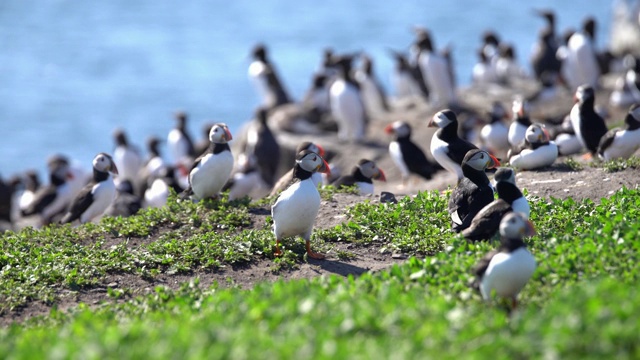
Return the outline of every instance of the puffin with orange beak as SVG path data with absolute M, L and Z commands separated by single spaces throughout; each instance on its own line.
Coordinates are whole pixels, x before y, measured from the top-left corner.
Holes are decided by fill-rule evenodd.
M 90 183 L 83 188 L 74 199 L 71 204 L 68 211 L 61 221 L 62 224 L 69 223 L 78 220 L 82 223 L 88 222 L 100 219 L 104 213 L 114 200 L 116 195 L 116 189 L 112 175 L 118 175 L 118 170 L 112 157 L 105 153 L 99 153 L 93 160 L 93 177 Z
M 234 165 L 234 159 L 229 146 L 228 142 L 232 140 L 232 136 L 226 124 L 222 123 L 212 125 L 209 135 L 210 144 L 206 151 L 196 159 L 189 173 L 189 187 L 182 193 L 182 197 L 192 195 L 193 200 L 198 201 L 205 198 L 217 198 L 220 192 L 230 176 Z
M 374 192 L 373 180 L 386 181 L 385 175 L 382 169 L 378 168 L 374 161 L 366 159 L 361 159 L 353 169 L 351 174 L 342 176 L 332 183 L 336 188 L 343 186 L 357 186 L 360 195 L 372 195 Z
M 282 256 L 280 246 L 281 240 L 288 237 L 301 236 L 306 242 L 306 249 L 308 257 L 315 259 L 324 259 L 325 255 L 311 251 L 310 239 L 321 201 L 319 193 L 311 178 L 315 172 L 330 173 L 328 163 L 318 154 L 307 149 L 298 153 L 293 171 L 293 182 L 287 189 L 282 192 L 271 209 L 272 216 L 274 223 L 273 229 L 276 239 L 275 256 Z

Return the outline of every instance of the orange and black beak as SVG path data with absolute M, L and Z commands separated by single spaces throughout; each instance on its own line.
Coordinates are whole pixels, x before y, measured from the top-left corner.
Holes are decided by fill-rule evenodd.
M 389 134 L 393 134 L 394 132 L 392 124 L 387 125 L 384 129 L 385 133 Z
M 317 171 L 321 173 L 324 173 L 330 176 L 331 172 L 330 168 L 326 160 L 322 159 L 323 163 L 324 164 L 320 165 Z
M 385 174 L 382 169 L 378 169 L 378 173 L 374 177 L 375 180 L 383 181 L 386 182 L 386 178 Z
M 115 175 L 119 175 L 119 174 L 116 164 L 113 162 L 112 161 L 110 169 L 111 173 Z
M 494 156 L 490 154 L 489 155 L 491 162 L 488 163 L 487 168 L 488 169 L 493 169 L 498 167 L 501 165 L 499 160 Z
M 428 124 L 428 127 L 437 127 L 437 125 L 434 119 L 434 117 L 432 117 Z
M 315 144 L 318 149 L 318 153 L 320 156 L 324 158 L 325 154 L 325 149 L 321 146 L 317 144 Z
M 224 127 L 225 135 L 225 140 L 227 141 L 231 141 L 232 139 L 232 135 L 228 128 L 226 127 Z
M 525 228 L 523 230 L 523 235 L 526 236 L 534 236 L 536 233 L 536 231 L 531 221 L 527 220 L 525 224 Z

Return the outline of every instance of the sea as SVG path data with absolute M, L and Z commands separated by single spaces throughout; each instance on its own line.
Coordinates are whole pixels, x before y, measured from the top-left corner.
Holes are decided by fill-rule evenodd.
M 529 71 L 529 54 L 544 20 L 533 15 L 533 9 L 551 8 L 557 13 L 557 29 L 578 28 L 585 16 L 594 16 L 598 22 L 596 43 L 600 49 L 608 46 L 613 4 L 606 0 L 563 1 L 553 0 L 459 0 L 443 1 L 409 0 L 391 1 L 359 0 L 292 1 L 130 0 L 88 1 L 80 0 L 2 0 L 0 4 L 0 175 L 4 178 L 29 169 L 37 170 L 45 178 L 46 158 L 54 154 L 65 154 L 90 170 L 92 157 L 99 152 L 112 152 L 114 148 L 112 133 L 117 128 L 124 128 L 132 142 L 142 149 L 147 138 L 152 135 L 165 138 L 174 124 L 173 113 L 184 110 L 190 116 L 189 131 L 195 139 L 201 139 L 203 124 L 213 122 L 226 122 L 233 133 L 251 118 L 260 101 L 247 76 L 251 47 L 260 42 L 266 45 L 288 91 L 296 99 L 300 99 L 309 86 L 324 49 L 332 48 L 336 53 L 362 51 L 372 56 L 377 77 L 393 96 L 390 77 L 393 64 L 387 49 L 407 51 L 413 37 L 412 26 L 424 26 L 431 30 L 437 48 L 452 46 L 458 83 L 463 86 L 469 84 L 482 33 L 489 29 L 496 31 L 503 40 L 514 44 L 519 62 Z

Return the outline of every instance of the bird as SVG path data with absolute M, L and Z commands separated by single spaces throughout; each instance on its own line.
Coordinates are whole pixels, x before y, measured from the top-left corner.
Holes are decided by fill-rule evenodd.
M 330 103 L 328 85 L 328 77 L 323 73 L 316 73 L 312 79 L 311 86 L 306 92 L 302 102 L 305 107 L 309 110 L 315 110 L 320 114 L 324 114 L 330 111 Z
M 349 55 L 343 55 L 336 60 L 336 65 L 338 68 L 338 76 L 333 82 L 330 87 L 330 106 L 332 115 L 335 119 L 338 125 L 338 138 L 342 141 L 360 141 L 364 139 L 367 121 L 367 114 L 362 99 L 361 89 L 351 74 L 351 69 L 353 56 Z
M 210 122 L 205 122 L 201 127 L 201 137 L 194 145 L 194 152 L 195 156 L 198 156 L 204 152 L 209 146 L 210 141 L 209 140 L 209 132 L 214 123 Z
M 511 300 L 511 311 L 517 307 L 517 296 L 531 278 L 536 269 L 536 261 L 532 254 L 528 251 L 523 240 L 524 237 L 535 235 L 535 230 L 532 224 L 526 217 L 519 213 L 514 212 L 506 215 L 500 222 L 499 228 L 500 236 L 500 247 L 496 250 L 491 251 L 484 256 L 473 269 L 475 276 L 473 287 L 480 291 L 482 297 L 485 301 L 490 300 L 494 292 L 497 296 Z
M 484 150 L 475 149 L 467 152 L 462 163 L 462 169 L 464 177 L 456 186 L 452 191 L 448 203 L 448 209 L 452 222 L 452 231 L 459 232 L 467 228 L 476 214 L 483 208 L 494 200 L 494 190 L 484 170 L 496 168 L 501 165 L 499 160 Z
M 624 73 L 616 81 L 615 86 L 610 96 L 609 101 L 610 104 L 615 107 L 623 107 L 638 103 L 640 103 L 640 61 L 630 54 L 628 54 L 623 59 Z
M 596 155 L 601 138 L 607 133 L 608 129 L 603 118 L 596 112 L 594 107 L 595 99 L 595 92 L 593 87 L 589 85 L 583 85 L 578 87 L 575 93 L 576 102 L 573 107 L 570 113 L 571 123 L 577 137 L 583 146 L 589 151 L 591 155 Z
M 176 164 L 180 163 L 186 159 L 191 160 L 196 157 L 193 141 L 187 131 L 187 114 L 184 112 L 178 112 L 174 115 L 177 123 L 176 127 L 171 130 L 168 135 L 167 142 L 169 153 L 172 159 L 172 163 Z
M 105 215 L 110 216 L 115 216 L 128 217 L 136 214 L 142 207 L 142 198 L 139 196 L 134 194 L 134 186 L 130 180 L 126 180 L 119 182 L 116 186 L 116 194 L 112 203 L 105 211 Z
M 510 147 L 508 136 L 509 127 L 503 122 L 507 115 L 506 111 L 500 102 L 497 101 L 492 104 L 492 108 L 489 115 L 491 121 L 483 126 L 480 131 L 480 140 L 482 144 L 481 147 L 493 154 L 500 154 L 500 157 L 507 152 Z
M 181 199 L 191 195 L 194 201 L 198 201 L 210 197 L 217 198 L 221 190 L 229 178 L 233 169 L 234 161 L 228 142 L 233 139 L 226 123 L 216 123 L 211 128 L 209 134 L 210 145 L 208 149 L 195 160 L 189 173 L 188 180 L 189 186 L 181 193 Z
M 603 160 L 607 161 L 620 158 L 624 159 L 628 158 L 636 152 L 640 147 L 640 105 L 636 104 L 631 106 L 625 118 L 625 124 L 623 129 L 613 129 L 607 132 L 601 139 L 598 148 L 598 156 Z
M 512 110 L 513 114 L 513 120 L 509 126 L 508 139 L 511 147 L 518 147 L 523 141 L 527 128 L 531 125 L 531 121 L 529 117 L 529 104 L 525 98 L 517 97 L 513 102 Z
M 558 157 L 559 151 L 558 147 L 555 142 L 550 141 L 549 133 L 542 124 L 534 123 L 527 130 L 525 136 L 525 140 L 523 144 L 517 148 L 510 150 L 508 156 L 510 165 L 517 169 L 528 170 L 532 170 L 552 165 Z
M 361 69 L 358 69 L 355 74 L 355 79 L 358 83 L 361 90 L 362 98 L 363 103 L 366 109 L 367 114 L 371 116 L 388 113 L 390 109 L 386 98 L 386 94 L 382 86 L 376 77 L 373 71 L 373 60 L 368 55 L 361 55 Z
M 451 73 L 447 59 L 435 51 L 432 39 L 429 33 L 425 31 L 418 31 L 415 44 L 419 50 L 418 63 L 425 81 L 425 85 L 429 90 L 430 102 L 443 106 L 448 106 L 456 103 L 456 98 L 455 89 L 451 77 Z
M 21 182 L 20 177 L 13 177 L 10 179 L 5 181 L 0 176 L 0 233 L 4 232 L 3 231 L 12 229 L 12 217 L 14 210 L 13 204 L 14 196 Z
M 456 114 L 451 109 L 446 109 L 436 113 L 430 121 L 429 127 L 440 127 L 433 135 L 430 147 L 431 152 L 436 161 L 445 169 L 457 176 L 459 182 L 464 176 L 461 168 L 461 164 L 467 152 L 473 149 L 478 149 L 475 145 L 458 137 L 458 122 Z
M 276 183 L 273 187 L 269 195 L 270 196 L 274 196 L 283 191 L 286 187 L 290 185 L 294 178 L 293 176 L 294 168 L 283 175 Z M 308 141 L 304 141 L 299 144 L 294 152 L 297 154 L 305 150 L 313 152 L 320 155 L 324 160 L 325 156 L 325 149 L 321 145 Z M 311 177 L 313 183 L 317 187 L 323 183 L 322 177 L 321 173 L 314 172 Z
M 549 10 L 537 10 L 533 13 L 541 17 L 546 20 L 546 26 L 540 30 L 537 43 L 533 47 L 530 60 L 535 78 L 540 82 L 544 82 L 545 77 L 549 78 L 553 83 L 557 79 L 561 68 L 561 62 L 557 57 L 558 45 L 556 37 L 555 24 L 555 15 L 553 11 Z
M 20 211 L 25 210 L 29 207 L 34 200 L 37 192 L 41 186 L 40 180 L 36 171 L 30 170 L 25 173 L 22 179 L 22 182 L 24 186 L 24 189 L 18 201 L 18 207 Z
M 429 95 L 429 93 L 418 67 L 415 67 L 410 64 L 405 54 L 390 49 L 389 52 L 395 60 L 394 68 L 391 76 L 396 95 L 399 99 L 417 97 L 427 99 Z
M 487 205 L 478 212 L 473 218 L 469 227 L 461 232 L 466 239 L 473 241 L 477 241 L 489 239 L 495 234 L 499 227 L 500 222 L 504 215 L 510 212 L 514 211 L 522 213 L 527 219 L 530 214 L 530 208 L 527 200 L 515 183 L 515 173 L 513 169 L 501 167 L 494 173 L 495 186 L 498 193 L 498 198 Z
M 69 203 L 76 194 L 70 181 L 75 178 L 67 158 L 63 156 L 56 155 L 50 158 L 47 165 L 49 174 L 49 184 L 40 188 L 34 195 L 32 201 L 29 206 L 21 210 L 21 215 L 24 217 L 28 216 L 39 215 L 42 225 L 45 225 L 53 222 L 54 218 L 64 213 Z
M 272 109 L 278 106 L 290 103 L 291 99 L 284 87 L 273 65 L 268 57 L 266 45 L 262 44 L 257 44 L 252 50 L 251 54 L 253 59 L 248 69 L 248 76 L 253 82 L 261 98 L 262 106 L 268 109 Z
M 113 135 L 116 146 L 113 153 L 113 159 L 117 168 L 119 169 L 118 181 L 123 181 L 128 180 L 134 183 L 138 181 L 138 176 L 142 166 L 142 158 L 137 148 L 130 144 L 126 135 L 123 129 L 118 128 L 114 131 Z
M 181 194 L 184 190 L 177 179 L 175 171 L 178 169 L 172 166 L 166 166 L 159 171 L 159 172 L 149 179 L 149 187 L 144 191 L 143 202 L 144 207 L 160 208 L 166 204 L 172 189 L 176 194 Z
M 477 63 L 473 66 L 472 71 L 472 80 L 474 84 L 485 84 L 496 83 L 498 78 L 497 74 L 495 70 L 483 49 L 479 49 L 477 52 L 478 59 Z
M 561 73 L 564 80 L 570 90 L 575 90 L 580 86 L 586 84 L 596 88 L 600 75 L 600 67 L 597 56 L 593 37 L 594 37 L 596 23 L 594 18 L 589 17 L 584 20 L 581 31 L 577 31 L 572 34 L 568 40 L 561 66 Z
M 244 153 L 255 158 L 256 164 L 260 174 L 269 187 L 273 186 L 279 168 L 280 158 L 280 147 L 275 137 L 268 124 L 268 114 L 267 109 L 263 107 L 259 107 L 256 111 L 254 120 L 247 131 L 246 142 Z
M 93 166 L 93 176 L 92 181 L 83 188 L 77 196 L 73 199 L 65 216 L 61 219 L 60 223 L 64 224 L 79 220 L 81 224 L 101 218 L 106 210 L 112 203 L 116 195 L 116 189 L 112 175 L 118 175 L 118 169 L 113 159 L 109 154 L 103 153 L 99 153 L 94 158 L 92 162 Z
M 397 121 L 386 126 L 384 131 L 388 134 L 394 135 L 394 140 L 389 143 L 389 153 L 396 166 L 400 169 L 401 174 L 404 186 L 406 185 L 411 174 L 415 174 L 420 176 L 426 180 L 430 180 L 439 167 L 430 160 L 427 157 L 421 148 L 416 145 L 411 139 L 411 134 L 412 130 L 410 125 L 406 122 L 402 121 Z
M 362 158 L 352 170 L 351 174 L 339 177 L 339 178 L 331 184 L 337 188 L 344 186 L 356 186 L 360 195 L 372 195 L 374 192 L 373 180 L 386 181 L 386 177 L 382 169 L 378 168 L 374 161 Z
M 498 57 L 495 64 L 495 70 L 499 84 L 508 84 L 513 83 L 514 79 L 528 79 L 528 76 L 525 70 L 518 64 L 514 47 L 510 44 L 506 43 L 500 43 Z
M 273 230 L 276 240 L 275 256 L 281 256 L 280 241 L 285 238 L 295 236 L 301 236 L 306 241 L 306 250 L 308 257 L 315 259 L 324 259 L 325 255 L 311 251 L 310 240 L 316 218 L 320 205 L 321 199 L 316 186 L 311 179 L 311 175 L 315 172 L 325 173 L 329 172 L 328 164 L 321 156 L 307 149 L 297 154 L 293 175 L 295 181 L 285 190 L 279 196 L 271 209 L 273 224 Z
M 260 173 L 255 155 L 251 154 L 240 154 L 237 161 L 238 169 L 227 182 L 223 188 L 223 191 L 229 190 L 228 199 L 230 201 L 242 198 L 246 196 L 253 200 L 262 198 L 269 194 L 272 186 L 266 183 Z

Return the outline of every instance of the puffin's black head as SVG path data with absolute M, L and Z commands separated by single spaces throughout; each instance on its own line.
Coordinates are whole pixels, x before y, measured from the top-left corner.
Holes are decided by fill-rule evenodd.
M 456 114 L 450 109 L 446 109 L 436 113 L 432 118 L 429 124 L 429 127 L 433 127 L 436 126 L 440 128 L 444 128 L 453 123 L 457 127 L 458 122 Z
M 30 170 L 25 173 L 24 180 L 23 179 L 24 185 L 26 190 L 34 191 L 38 189 L 40 186 L 40 182 L 38 174 L 35 170 Z
M 323 52 L 323 59 L 322 64 L 325 68 L 329 68 L 334 66 L 335 64 L 334 60 L 335 60 L 333 55 L 334 55 L 333 49 L 329 48 L 325 48 Z
M 109 154 L 105 153 L 98 153 L 94 158 L 92 163 L 94 170 L 103 173 L 110 172 L 116 175 L 118 174 L 118 170 L 112 158 Z
M 55 168 L 59 167 L 60 166 L 67 166 L 67 168 L 70 164 L 69 159 L 65 155 L 59 154 L 55 154 L 48 158 L 47 162 L 47 166 L 50 173 Z
M 502 121 L 506 116 L 506 111 L 504 107 L 500 102 L 496 101 L 494 102 L 493 102 L 491 110 L 489 114 L 491 121 L 491 123 L 494 123 Z
M 500 223 L 499 230 L 501 237 L 501 242 L 509 248 L 509 240 L 521 240 L 526 237 L 535 235 L 535 230 L 532 223 L 521 213 L 517 212 L 510 212 L 503 217 Z
M 298 145 L 296 149 L 296 153 L 300 153 L 301 151 L 308 150 L 312 152 L 314 152 L 318 154 L 324 158 L 325 152 L 324 148 L 321 146 L 312 142 L 306 141 L 304 141 Z
M 262 61 L 266 61 L 267 52 L 266 47 L 262 44 L 258 44 L 253 48 L 252 53 L 252 57 L 253 55 L 254 59 Z
M 528 127 L 525 133 L 525 139 L 531 144 L 544 144 L 550 142 L 550 136 L 544 125 L 538 123 L 534 123 Z
M 467 152 L 461 164 L 472 167 L 476 170 L 483 171 L 487 169 L 491 169 L 500 166 L 499 160 L 490 154 L 486 151 L 478 149 L 472 149 Z
M 184 130 L 186 126 L 187 116 L 187 114 L 186 113 L 182 111 L 179 111 L 175 113 L 175 118 L 177 122 L 177 128 Z
M 115 130 L 113 134 L 115 142 L 116 142 L 117 146 L 127 146 L 128 143 L 126 135 L 123 129 L 119 128 Z
M 592 17 L 587 17 L 583 22 L 583 30 L 593 41 L 595 38 L 596 24 L 596 20 Z
M 209 132 L 209 139 L 211 143 L 218 144 L 224 144 L 232 140 L 232 135 L 229 130 L 227 125 L 224 123 L 215 123 L 211 128 Z
M 415 45 L 421 50 L 429 51 L 433 51 L 434 45 L 433 47 L 433 42 L 429 31 L 425 28 L 421 27 L 417 27 L 413 29 L 416 34 L 416 38 Z
M 534 10 L 534 14 L 535 14 L 545 19 L 550 26 L 553 27 L 555 26 L 555 15 L 553 11 L 549 9 L 541 9 L 539 10 Z
M 350 76 L 350 74 L 352 67 L 353 56 L 349 55 L 344 55 L 337 57 L 334 59 L 334 63 L 336 67 L 340 70 L 340 74 L 345 78 Z
M 589 85 L 585 84 L 578 87 L 575 94 L 575 101 L 581 104 L 593 103 L 595 100 L 595 92 L 593 88 Z
M 152 136 L 148 138 L 147 143 L 147 148 L 150 154 L 154 156 L 159 156 L 160 152 L 159 151 L 159 146 L 161 142 L 161 141 L 157 136 Z
M 396 121 L 390 124 L 385 127 L 385 132 L 388 134 L 394 134 L 397 139 L 410 138 L 412 129 L 410 125 L 403 121 Z
M 504 44 L 504 43 L 499 46 L 499 53 L 500 57 L 513 60 L 515 57 L 515 51 L 512 45 L 510 44 Z
M 386 181 L 386 177 L 382 169 L 378 168 L 376 164 L 372 161 L 367 159 L 362 159 L 357 163 L 357 167 L 360 171 L 366 178 L 371 179 L 382 181 Z
M 322 89 L 325 87 L 327 78 L 326 75 L 322 74 L 315 74 L 312 81 L 313 87 L 315 89 Z
M 500 167 L 496 172 L 494 175 L 494 178 L 496 182 L 508 182 L 514 184 L 515 184 L 515 172 L 513 169 L 504 167 Z
M 365 55 L 364 55 L 360 57 L 362 62 L 361 64 L 363 72 L 368 75 L 372 75 L 373 69 L 373 64 L 372 60 L 369 56 Z
M 499 37 L 494 31 L 490 30 L 487 30 L 483 33 L 482 38 L 483 44 L 486 45 L 498 46 L 500 42 Z
M 316 153 L 309 150 L 303 150 L 297 154 L 296 159 L 296 165 L 302 169 L 310 173 L 317 172 L 326 173 L 330 176 L 330 171 L 329 166 L 326 162 L 321 156 Z
M 410 69 L 409 63 L 406 57 L 403 53 L 396 51 L 392 49 L 387 49 L 387 50 L 391 56 L 395 59 L 395 67 L 396 71 L 405 71 L 409 69 Z
M 255 116 L 258 121 L 259 122 L 264 125 L 267 125 L 268 115 L 268 111 L 266 108 L 262 107 L 258 107 L 256 110 Z

